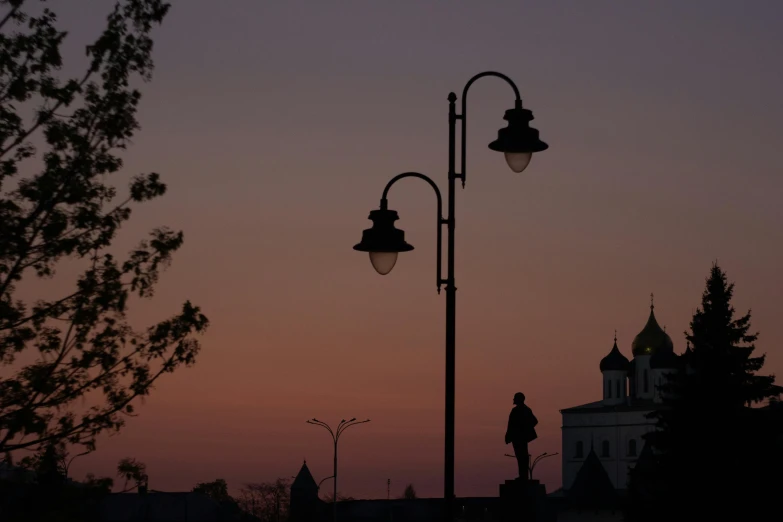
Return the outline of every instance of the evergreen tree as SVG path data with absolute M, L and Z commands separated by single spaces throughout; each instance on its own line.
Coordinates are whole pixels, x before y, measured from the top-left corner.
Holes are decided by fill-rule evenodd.
M 772 477 L 780 472 L 774 469 L 774 462 L 780 462 L 768 409 L 758 408 L 759 404 L 780 394 L 781 388 L 774 383 L 774 376 L 756 374 L 764 365 L 765 355 L 754 355 L 757 333 L 750 331 L 750 312 L 736 319 L 731 301 L 734 288 L 718 265 L 714 264 L 707 279 L 701 307 L 696 310 L 685 338 L 693 347 L 684 354 L 682 368 L 671 375 L 662 388 L 664 399 L 663 407 L 649 416 L 656 420 L 656 429 L 645 438 L 654 453 L 644 468 L 635 469 L 631 476 L 628 520 L 698 520 L 716 516 L 722 519 L 753 519 L 749 512 L 763 509 L 773 488 Z

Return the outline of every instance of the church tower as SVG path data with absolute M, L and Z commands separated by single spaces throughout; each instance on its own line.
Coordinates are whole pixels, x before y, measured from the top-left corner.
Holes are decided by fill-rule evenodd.
M 680 369 L 682 365 L 682 357 L 677 355 L 672 351 L 661 351 L 651 356 L 650 361 L 652 379 L 655 385 L 654 402 L 659 403 L 663 402 L 663 396 L 666 392 L 661 389 L 661 386 L 666 383 L 668 375 Z
M 649 413 L 656 410 L 662 401 L 660 385 L 665 383 L 667 374 L 687 368 L 688 357 L 692 357 L 690 348 L 681 356 L 674 353 L 672 339 L 658 323 L 654 313 L 654 304 L 651 299 L 649 317 L 644 327 L 633 340 L 631 348 L 633 357 L 630 362 L 618 348 L 616 331 L 613 347 L 600 362 L 602 377 L 602 394 L 594 401 L 560 410 L 563 419 L 562 430 L 562 466 L 563 490 L 568 497 L 572 488 L 580 489 L 576 477 L 584 467 L 595 467 L 596 461 L 603 467 L 615 490 L 627 489 L 629 470 L 635 466 L 645 442 L 645 434 L 655 430 L 655 420 L 648 418 Z
M 290 508 L 289 519 L 294 522 L 312 522 L 320 519 L 324 509 L 323 503 L 318 496 L 318 487 L 305 461 L 290 487 Z
M 629 376 L 630 384 L 630 395 L 632 399 L 655 400 L 657 393 L 657 384 L 662 381 L 664 373 L 670 369 L 671 361 L 677 358 L 673 351 L 673 343 L 670 337 L 658 324 L 654 314 L 654 304 L 651 296 L 650 315 L 644 328 L 634 339 L 632 345 L 633 360 L 630 366 Z M 656 368 L 653 368 L 652 360 L 654 356 L 656 360 Z
M 627 387 L 626 383 L 629 365 L 629 361 L 619 350 L 617 344 L 617 337 L 615 331 L 614 344 L 608 355 L 601 360 L 599 366 L 603 376 L 603 404 L 608 405 L 615 405 L 624 404 L 627 399 Z

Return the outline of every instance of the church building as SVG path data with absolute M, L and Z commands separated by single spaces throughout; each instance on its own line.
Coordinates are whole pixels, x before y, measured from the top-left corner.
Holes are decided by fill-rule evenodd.
M 646 418 L 647 414 L 660 407 L 661 399 L 659 386 L 664 380 L 666 374 L 681 369 L 683 356 L 675 354 L 671 337 L 659 325 L 654 314 L 654 307 L 651 302 L 649 320 L 633 341 L 631 347 L 632 361 L 625 357 L 618 348 L 616 333 L 613 347 L 600 362 L 599 367 L 602 377 L 602 399 L 597 401 L 561 410 L 562 418 L 562 469 L 563 491 L 568 495 L 582 467 L 588 462 L 599 461 L 616 491 L 626 491 L 630 468 L 635 466 L 644 445 L 643 435 L 654 429 L 654 420 Z

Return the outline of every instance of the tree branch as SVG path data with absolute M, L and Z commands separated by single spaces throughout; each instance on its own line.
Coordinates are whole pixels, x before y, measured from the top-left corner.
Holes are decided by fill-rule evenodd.
M 18 4 L 12 7 L 12 8 L 3 18 L 0 22 L 0 29 L 18 12 L 25 0 L 19 0 Z
M 35 122 L 28 130 L 24 131 L 8 146 L 0 150 L 0 160 L 9 152 L 24 141 L 44 123 L 48 120 L 51 115 L 55 113 L 55 111 L 65 104 L 65 100 L 58 100 L 52 108 L 38 115 Z M 78 93 L 84 85 L 93 74 L 94 70 L 89 70 L 78 84 Z
M 108 410 L 93 418 L 85 420 L 69 429 L 65 430 L 43 437 L 23 443 L 13 444 L 7 444 L 7 439 L 0 442 L 0 452 L 9 452 L 42 444 L 55 440 L 62 440 L 73 436 L 88 429 L 102 421 L 110 420 L 111 416 L 115 415 L 122 410 L 142 393 L 138 392 L 133 392 L 128 398 Z M 151 378 L 144 383 L 144 390 L 149 389 L 152 385 L 162 374 L 166 372 L 167 363 L 174 359 L 172 354 L 167 360 L 159 371 Z

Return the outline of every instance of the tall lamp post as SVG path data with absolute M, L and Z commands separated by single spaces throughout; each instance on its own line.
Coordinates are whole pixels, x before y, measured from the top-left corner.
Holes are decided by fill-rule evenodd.
M 347 421 L 343 419 L 334 430 L 326 423 L 314 418 L 306 421 L 307 423 L 323 427 L 329 432 L 332 438 L 334 447 L 333 476 L 328 478 L 333 478 L 334 493 L 333 502 L 333 521 L 337 521 L 337 462 L 337 453 L 338 442 L 341 435 L 347 428 L 359 424 L 370 422 L 370 418 L 359 422 L 354 418 Z
M 454 511 L 454 428 L 455 394 L 455 311 L 456 292 L 454 264 L 455 192 L 456 181 L 461 180 L 464 189 L 466 178 L 466 134 L 467 130 L 466 103 L 468 90 L 475 81 L 486 76 L 494 76 L 507 82 L 515 93 L 515 108 L 505 111 L 504 119 L 508 122 L 507 127 L 500 129 L 496 140 L 489 144 L 490 149 L 504 153 L 507 164 L 516 173 L 522 172 L 528 166 L 533 153 L 546 150 L 549 146 L 539 139 L 539 132 L 528 125 L 533 116 L 531 111 L 523 108 L 519 90 L 512 80 L 501 73 L 489 71 L 475 75 L 465 85 L 462 95 L 461 113 L 457 114 L 455 105 L 457 97 L 453 92 L 448 95 L 449 109 L 448 208 L 448 217 L 444 218 L 442 212 L 442 198 L 439 188 L 428 176 L 414 172 L 408 172 L 392 177 L 383 191 L 379 209 L 370 212 L 369 218 L 373 223 L 372 228 L 364 230 L 361 242 L 354 246 L 355 250 L 369 253 L 370 261 L 377 272 L 382 275 L 388 274 L 396 264 L 398 253 L 413 250 L 412 246 L 404 240 L 404 231 L 395 228 L 394 223 L 398 218 L 397 212 L 388 209 L 387 194 L 392 185 L 401 179 L 412 177 L 422 179 L 434 189 L 437 200 L 437 256 L 436 281 L 438 294 L 444 284 L 446 288 L 446 352 L 445 407 L 444 516 L 448 522 L 453 521 Z M 445 224 L 447 231 L 447 277 L 442 279 L 442 229 Z M 460 171 L 456 172 L 456 124 L 461 120 L 461 150 Z

